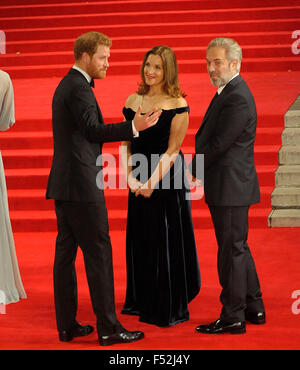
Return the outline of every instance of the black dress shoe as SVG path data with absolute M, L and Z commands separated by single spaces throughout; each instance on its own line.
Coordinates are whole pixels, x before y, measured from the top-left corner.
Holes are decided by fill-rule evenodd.
M 266 322 L 265 312 L 249 313 L 245 312 L 245 319 L 253 324 L 259 325 L 267 323 Z
M 67 331 L 59 331 L 59 340 L 65 342 L 71 341 L 74 337 L 77 337 L 86 336 L 93 332 L 94 330 L 94 328 L 93 327 L 89 325 L 83 326 L 76 322 L 73 328 Z
M 199 325 L 196 329 L 197 332 L 209 334 L 221 334 L 225 333 L 238 334 L 242 334 L 246 332 L 245 322 L 241 321 L 233 323 L 223 321 L 223 320 L 219 319 L 214 322 L 208 325 Z
M 125 328 L 123 331 L 107 336 L 99 336 L 99 341 L 100 345 L 105 346 L 112 345 L 118 343 L 127 343 L 136 341 L 141 339 L 144 338 L 144 333 L 139 331 L 127 331 Z

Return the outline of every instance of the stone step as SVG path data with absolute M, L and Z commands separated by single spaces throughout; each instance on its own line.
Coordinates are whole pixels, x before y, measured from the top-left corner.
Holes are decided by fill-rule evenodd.
M 300 128 L 300 94 L 294 103 L 293 103 L 285 115 L 285 127 L 296 128 Z
M 280 150 L 279 151 L 279 165 L 287 165 L 285 164 L 292 165 L 296 165 L 300 164 L 300 146 L 298 145 L 291 145 L 287 146 L 282 146 Z
M 291 145 L 295 146 L 300 144 L 300 126 L 298 129 L 298 127 L 296 128 L 285 128 L 282 133 L 282 146 Z
M 300 209 L 291 209 L 287 210 L 285 209 L 281 209 L 279 210 L 272 210 L 269 215 L 268 219 L 268 223 L 269 227 L 300 227 Z
M 300 210 L 300 187 L 276 187 L 273 191 L 271 195 L 271 204 L 273 209 L 284 208 L 290 208 L 288 209 L 299 208 Z
M 283 165 L 278 167 L 275 174 L 275 186 L 300 186 L 300 165 Z

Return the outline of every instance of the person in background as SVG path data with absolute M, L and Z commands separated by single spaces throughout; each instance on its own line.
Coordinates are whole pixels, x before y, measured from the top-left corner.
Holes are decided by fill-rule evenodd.
M 17 302 L 22 298 L 23 299 L 27 298 L 23 285 L 19 270 L 14 241 L 9 213 L 6 183 L 2 157 L 0 151 L 0 287 L 1 297 L 4 293 L 5 302 L 0 302 L 6 304 Z M 1 70 L 0 71 L 0 131 L 8 130 L 15 122 L 14 97 L 13 86 L 9 74 Z

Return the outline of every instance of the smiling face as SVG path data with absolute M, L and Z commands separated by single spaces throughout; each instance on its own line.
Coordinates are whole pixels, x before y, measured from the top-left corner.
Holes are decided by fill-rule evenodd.
M 103 45 L 99 45 L 95 53 L 91 56 L 86 53 L 82 56 L 85 62 L 85 69 L 89 76 L 95 79 L 102 79 L 106 77 L 106 72 L 109 66 L 108 60 L 110 56 L 110 48 L 107 46 Z
M 237 60 L 236 59 L 230 62 L 227 58 L 226 52 L 225 48 L 221 47 L 212 47 L 207 50 L 206 60 L 207 62 L 207 70 L 210 78 L 213 85 L 219 87 L 225 85 L 237 72 L 236 68 L 237 64 Z
M 158 86 L 162 84 L 164 76 L 163 65 L 161 57 L 158 55 L 150 54 L 147 59 L 144 66 L 144 79 L 146 84 L 151 87 L 156 86 Z

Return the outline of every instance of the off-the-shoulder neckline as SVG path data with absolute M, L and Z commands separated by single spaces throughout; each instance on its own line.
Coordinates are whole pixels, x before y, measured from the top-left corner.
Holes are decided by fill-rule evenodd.
M 189 106 L 185 106 L 183 107 L 178 107 L 169 109 L 165 109 L 161 108 L 163 112 L 164 111 L 169 111 L 182 109 L 189 108 Z M 132 108 L 124 106 L 125 109 L 130 109 L 130 110 L 135 113 L 137 112 L 132 109 Z M 142 113 L 140 114 L 144 114 L 146 113 Z

